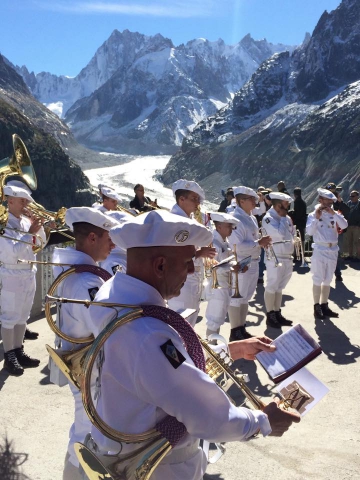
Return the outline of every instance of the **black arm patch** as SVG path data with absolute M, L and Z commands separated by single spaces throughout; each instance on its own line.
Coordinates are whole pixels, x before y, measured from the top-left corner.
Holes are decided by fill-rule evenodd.
M 121 267 L 118 263 L 117 265 L 115 265 L 111 267 L 113 274 L 114 275 L 115 275 L 117 271 L 121 271 Z
M 91 301 L 93 301 L 96 295 L 99 290 L 99 287 L 93 287 L 88 289 L 89 296 Z
M 160 347 L 163 352 L 165 356 L 174 368 L 176 369 L 185 361 L 185 357 L 182 355 L 180 351 L 176 349 L 176 348 L 170 339 L 162 345 Z
M 268 218 L 266 218 L 265 221 L 266 223 L 270 223 L 270 219 Z

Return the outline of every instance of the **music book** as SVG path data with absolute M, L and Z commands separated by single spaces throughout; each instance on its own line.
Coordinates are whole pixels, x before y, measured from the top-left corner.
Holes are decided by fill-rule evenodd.
M 321 354 L 322 350 L 320 346 L 299 323 L 285 332 L 271 343 L 276 346 L 275 352 L 261 352 L 255 356 L 266 371 L 275 384 L 284 380 L 299 370 L 319 355 Z

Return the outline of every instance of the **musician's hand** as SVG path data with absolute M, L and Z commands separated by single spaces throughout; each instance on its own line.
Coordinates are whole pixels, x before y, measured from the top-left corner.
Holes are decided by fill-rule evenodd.
M 158 208 L 157 201 L 156 199 L 155 201 L 151 201 L 150 204 L 152 207 L 157 208 Z
M 238 264 L 232 265 L 230 269 L 236 274 L 241 273 L 245 273 L 249 269 L 248 265 L 245 265 L 241 270 L 239 262 Z
M 195 257 L 198 258 L 214 258 L 217 253 L 216 250 L 216 248 L 210 247 L 202 247 L 202 248 L 196 251 Z
M 320 219 L 322 214 L 322 212 L 324 209 L 324 208 L 320 206 L 321 207 L 318 207 L 315 211 L 315 215 L 316 219 Z
M 42 227 L 43 223 L 43 219 L 42 219 L 38 217 L 32 217 L 30 220 L 32 221 L 31 225 L 28 231 L 31 234 L 37 234 Z
M 249 360 L 255 360 L 255 355 L 261 352 L 261 351 L 272 352 L 276 350 L 275 346 L 270 344 L 273 340 L 265 336 L 260 337 L 254 337 L 244 340 L 237 341 L 228 343 L 228 345 L 231 357 L 235 360 L 242 358 Z
M 288 430 L 292 423 L 299 423 L 301 419 L 300 415 L 294 411 L 286 411 L 279 407 L 280 399 L 276 399 L 265 407 L 264 411 L 267 415 L 272 429 L 270 436 L 274 436 L 279 437 Z
M 271 243 L 272 242 L 272 238 L 268 235 L 264 236 L 258 241 L 259 246 L 264 247 L 262 248 L 267 248 Z

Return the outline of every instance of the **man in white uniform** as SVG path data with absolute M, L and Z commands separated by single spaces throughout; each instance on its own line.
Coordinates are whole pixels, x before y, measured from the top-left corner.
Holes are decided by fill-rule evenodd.
M 207 328 L 206 333 L 207 337 L 220 331 L 220 327 L 224 324 L 231 298 L 231 264 L 228 263 L 223 266 L 219 267 L 214 270 L 219 288 L 211 288 L 205 315 Z M 210 213 L 210 217 L 215 225 L 215 230 L 213 233 L 213 246 L 216 250 L 216 262 L 221 262 L 232 255 L 232 250 L 228 241 L 228 238 L 231 234 L 234 228 L 238 225 L 239 221 L 231 214 L 216 212 L 218 213 Z M 213 282 L 210 278 L 210 287 Z
M 100 263 L 100 266 L 107 271 L 113 276 L 118 271 L 122 273 L 126 273 L 126 250 L 118 246 L 115 246 L 110 253 L 106 259 Z M 124 211 L 108 211 L 104 213 L 109 216 L 113 219 L 117 221 L 118 223 L 122 223 L 126 221 L 130 221 L 134 218 L 131 214 Z
M 333 204 L 337 199 L 333 193 L 325 189 L 319 188 L 317 191 L 319 195 L 318 202 L 314 211 L 308 215 L 306 227 L 306 234 L 313 236 L 313 252 L 311 260 L 311 269 L 313 281 L 314 315 L 315 319 L 323 319 L 327 317 L 332 317 L 337 318 L 339 315 L 328 307 L 328 300 L 330 292 L 330 284 L 336 268 L 339 247 L 338 246 L 338 228 L 344 230 L 349 224 L 342 214 L 333 210 Z
M 199 447 L 199 438 L 211 441 L 239 441 L 247 439 L 260 431 L 264 434 L 282 435 L 293 421 L 299 421 L 299 416 L 280 410 L 274 401 L 265 408 L 264 412 L 234 407 L 224 392 L 203 372 L 204 360 L 202 351 L 195 333 L 186 321 L 166 307 L 166 300 L 178 295 L 188 273 L 194 272 L 193 260 L 197 246 L 207 246 L 211 241 L 212 235 L 207 229 L 191 219 L 182 218 L 158 209 L 112 229 L 110 233 L 113 242 L 127 249 L 127 275 L 117 274 L 100 289 L 95 300 L 140 305 L 150 313 L 138 318 L 115 330 L 104 344 L 104 360 L 101 370 L 101 390 L 97 406 L 98 413 L 106 423 L 117 431 L 139 433 L 154 427 L 161 431 L 171 415 L 177 427 L 183 427 L 182 434 L 175 441 L 173 428 L 165 436 L 173 443 L 173 448 L 152 474 L 151 480 L 187 479 L 200 480 L 204 475 L 207 461 L 203 451 Z M 132 444 L 120 445 L 92 428 L 93 441 L 87 443 L 98 454 L 115 453 L 127 454 L 140 446 Z M 90 307 L 89 312 L 95 336 L 115 317 L 107 308 Z M 271 351 L 271 347 L 256 339 L 249 339 L 243 346 L 243 355 L 262 350 Z M 122 314 L 130 309 L 123 309 L 118 313 Z
M 233 231 L 229 241 L 233 249 L 235 246 L 238 262 L 250 256 L 251 260 L 248 271 L 238 276 L 239 290 L 241 298 L 232 298 L 228 312 L 231 328 L 230 341 L 242 340 L 251 337 L 251 334 L 245 329 L 248 310 L 248 304 L 255 292 L 259 274 L 259 263 L 261 247 L 265 248 L 271 243 L 271 239 L 268 235 L 260 238 L 258 223 L 255 217 L 252 213 L 258 200 L 258 196 L 254 190 L 244 186 L 234 187 L 234 192 L 237 204 L 233 214 L 235 218 L 239 220 L 236 230 Z
M 4 352 L 4 367 L 10 375 L 19 376 L 23 374 L 25 368 L 37 367 L 41 361 L 29 357 L 24 351 L 23 342 L 27 323 L 33 303 L 36 286 L 36 266 L 32 264 L 18 263 L 18 259 L 34 261 L 36 256 L 33 252 L 33 246 L 41 244 L 40 238 L 45 242 L 45 233 L 42 227 L 42 220 L 32 215 L 27 217 L 23 214 L 28 204 L 32 202 L 31 192 L 26 185 L 19 181 L 11 181 L 3 188 L 8 204 L 8 219 L 4 234 L 14 240 L 0 237 L 0 312 L 1 330 Z M 11 230 L 11 228 L 19 230 L 19 232 Z M 22 240 L 25 244 L 15 240 Z
M 194 272 L 189 274 L 179 296 L 169 301 L 169 306 L 172 310 L 181 311 L 188 308 L 195 309 L 195 313 L 187 318 L 188 322 L 194 327 L 195 326 L 200 306 L 201 295 L 203 279 L 203 258 L 213 258 L 216 253 L 215 249 L 208 246 L 196 249 L 194 264 Z M 171 213 L 178 215 L 185 218 L 194 218 L 194 213 L 205 198 L 205 194 L 202 188 L 194 181 L 189 181 L 181 179 L 173 184 L 172 188 L 176 203 L 171 209 Z
M 265 258 L 266 270 L 266 283 L 264 297 L 267 316 L 266 324 L 271 327 L 276 328 L 281 328 L 281 326 L 292 326 L 292 321 L 286 319 L 281 313 L 282 291 L 288 283 L 291 277 L 293 270 L 293 257 L 295 229 L 291 219 L 287 214 L 289 206 L 293 200 L 289 195 L 279 192 L 272 192 L 268 194 L 272 202 L 272 206 L 265 215 L 262 221 L 262 225 L 266 230 L 266 234 L 271 236 L 273 244 L 272 248 L 280 264 L 276 266 L 274 258 Z
M 104 213 L 111 211 L 116 211 L 118 205 L 121 200 L 121 198 L 116 192 L 113 188 L 99 183 L 98 189 L 99 187 L 99 193 L 103 203 L 97 203 L 97 202 L 93 204 L 93 208 L 97 209 Z
M 81 273 L 76 273 L 69 276 L 59 285 L 57 293 L 60 297 L 84 300 L 93 300 L 98 290 L 111 275 L 98 266 L 98 262 L 105 260 L 114 246 L 109 236 L 109 229 L 119 223 L 109 216 L 93 208 L 87 207 L 74 207 L 67 210 L 65 218 L 66 223 L 73 232 L 75 239 L 75 247 L 55 248 L 53 255 L 53 262 L 85 266 Z M 83 478 L 78 469 L 79 464 L 73 448 L 74 443 L 78 441 L 84 441 L 85 436 L 90 432 L 91 423 L 84 409 L 80 392 L 74 385 L 68 384 L 74 397 L 75 407 L 74 422 L 70 428 L 68 450 L 66 455 L 63 476 L 63 480 L 79 480 Z M 57 321 L 60 330 L 71 337 L 82 338 L 91 336 L 92 332 L 88 322 L 87 310 L 82 304 L 64 303 L 59 309 Z M 77 350 L 84 345 L 72 343 L 63 340 L 56 345 L 64 350 Z M 55 278 L 69 267 L 55 266 L 54 271 Z

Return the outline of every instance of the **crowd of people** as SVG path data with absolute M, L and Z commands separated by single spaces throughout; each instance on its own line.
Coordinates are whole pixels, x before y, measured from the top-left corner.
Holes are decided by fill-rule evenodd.
M 53 256 L 55 278 L 73 264 L 76 272 L 65 277 L 57 292 L 60 297 L 123 305 L 114 308 L 84 307 L 75 303 L 62 303 L 57 312 L 57 326 L 66 337 L 55 339 L 58 351 L 81 350 L 80 339 L 98 338 L 115 318 L 129 312 L 133 306 L 142 306 L 143 314 L 114 331 L 105 342 L 93 373 L 91 392 L 101 416 L 112 429 L 123 432 L 144 432 L 154 428 L 166 438 L 172 447 L 151 476 L 151 480 L 185 479 L 200 480 L 205 473 L 207 458 L 199 444 L 200 439 L 215 442 L 247 440 L 258 434 L 280 436 L 301 419 L 296 412 L 285 411 L 273 400 L 262 412 L 234 406 L 225 394 L 205 372 L 204 353 L 194 330 L 202 298 L 208 299 L 205 317 L 208 342 L 214 343 L 227 317 L 230 323 L 229 349 L 233 358 L 253 359 L 261 351 L 272 351 L 271 338 L 253 336 L 246 326 L 249 303 L 258 285 L 263 283 L 267 327 L 279 330 L 293 324 L 282 312 L 282 292 L 292 277 L 294 248 L 304 251 L 305 234 L 313 238 L 311 266 L 315 320 L 339 316 L 329 306 L 330 285 L 338 264 L 340 239 L 347 238 L 340 250 L 351 261 L 360 261 L 360 204 L 358 191 L 351 192 L 349 202 L 344 202 L 336 185 L 331 183 L 317 189 L 318 203 L 309 214 L 298 186 L 290 196 L 283 181 L 279 181 L 277 191 L 261 186 L 256 190 L 246 186 L 228 187 L 218 212 L 202 212 L 200 207 L 205 199 L 205 192 L 196 181 L 180 179 L 172 185 L 174 205 L 169 213 L 145 195 L 144 187 L 139 184 L 134 187 L 135 196 L 128 209 L 119 206 L 121 200 L 114 188 L 99 184 L 100 201 L 91 207 L 74 207 L 67 210 L 65 220 L 75 239 L 73 246 L 55 249 Z M 33 248 L 44 235 L 43 220 L 27 212 L 27 206 L 32 201 L 31 192 L 23 182 L 11 181 L 4 188 L 9 214 L 0 256 L 0 322 L 5 355 L 4 368 L 10 375 L 21 376 L 26 368 L 38 367 L 39 362 L 24 353 L 23 342 L 35 290 L 35 256 Z M 135 444 L 122 445 L 90 422 L 78 387 L 69 382 L 74 399 L 75 412 L 65 459 L 63 480 L 87 479 L 74 449 L 77 442 L 83 443 L 107 464 L 120 452 L 125 455 L 137 449 Z M 212 280 L 204 287 L 204 277 L 209 272 Z M 26 259 L 31 263 L 17 263 Z

